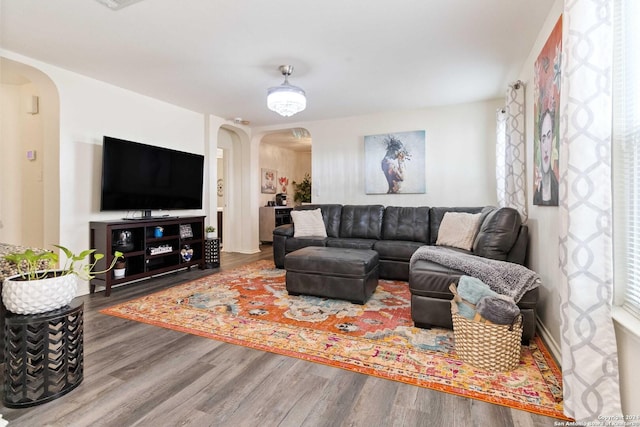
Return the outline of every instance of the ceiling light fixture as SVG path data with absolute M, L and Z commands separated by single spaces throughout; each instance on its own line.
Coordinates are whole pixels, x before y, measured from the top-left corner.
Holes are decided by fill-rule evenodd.
M 295 128 L 291 129 L 293 137 L 296 139 L 310 138 L 310 134 L 308 130 L 304 128 Z
M 290 85 L 288 81 L 288 76 L 293 72 L 293 66 L 289 65 L 281 65 L 279 69 L 286 80 L 279 86 L 268 88 L 267 104 L 268 108 L 284 117 L 288 117 L 306 109 L 306 96 L 304 90 L 298 87 Z
M 97 1 L 110 9 L 115 11 L 130 5 L 137 2 L 142 1 L 140 0 L 95 0 Z

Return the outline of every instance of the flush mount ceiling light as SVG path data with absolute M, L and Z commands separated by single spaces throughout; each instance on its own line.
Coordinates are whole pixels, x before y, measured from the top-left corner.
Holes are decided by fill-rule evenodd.
M 293 72 L 293 66 L 289 65 L 281 65 L 279 69 L 286 80 L 279 86 L 268 88 L 267 104 L 268 108 L 284 117 L 288 117 L 306 109 L 306 96 L 304 90 L 298 87 L 290 85 L 288 81 L 288 76 Z
M 112 10 L 118 10 L 137 2 L 142 1 L 140 0 L 95 0 Z

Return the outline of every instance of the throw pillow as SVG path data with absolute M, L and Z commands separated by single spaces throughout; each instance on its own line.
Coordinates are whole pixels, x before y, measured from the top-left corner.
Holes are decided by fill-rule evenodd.
M 471 250 L 480 224 L 481 213 L 474 214 L 458 212 L 446 212 L 442 220 L 438 231 L 438 235 L 436 245 L 453 247 L 467 250 Z
M 291 214 L 294 226 L 294 237 L 327 237 L 325 226 L 320 208 L 312 210 L 301 210 L 297 211 L 295 210 L 291 211 Z

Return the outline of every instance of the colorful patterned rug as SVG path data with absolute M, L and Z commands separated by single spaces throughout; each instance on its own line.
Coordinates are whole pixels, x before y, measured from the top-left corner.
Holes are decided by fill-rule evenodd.
M 406 282 L 380 280 L 377 290 L 364 306 L 342 301 L 306 296 L 289 296 L 285 288 L 285 271 L 274 268 L 272 261 L 261 261 L 233 270 L 219 273 L 102 310 L 103 313 L 244 346 L 294 357 L 401 382 L 523 410 L 563 420 L 561 374 L 541 340 L 536 336 L 529 346 L 523 346 L 519 367 L 510 372 L 497 373 L 480 370 L 458 359 L 455 354 L 452 331 L 441 329 L 426 330 L 413 327 L 410 315 L 410 294 Z

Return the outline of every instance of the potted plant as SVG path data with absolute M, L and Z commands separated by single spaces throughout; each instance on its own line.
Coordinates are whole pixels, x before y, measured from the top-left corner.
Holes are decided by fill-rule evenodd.
M 216 232 L 215 234 L 216 228 L 210 225 L 205 228 L 205 230 L 206 238 L 211 239 L 215 238 L 216 236 Z
M 118 259 L 115 263 L 115 265 L 113 271 L 114 277 L 115 279 L 119 279 L 125 277 L 126 269 L 126 263 L 123 258 L 122 260 Z
M 295 190 L 294 193 L 294 201 L 301 203 L 311 203 L 311 179 L 309 174 L 307 172 L 303 179 L 300 183 L 292 182 Z
M 66 258 L 65 263 L 60 268 L 55 268 L 59 260 L 58 254 L 53 252 L 36 252 L 30 249 L 5 255 L 6 260 L 15 264 L 17 268 L 18 274 L 5 279 L 2 291 L 2 297 L 5 307 L 11 312 L 18 314 L 36 314 L 56 309 L 65 306 L 76 296 L 77 288 L 77 279 L 90 280 L 97 274 L 105 273 L 113 268 L 115 264 L 120 258 L 124 258 L 121 252 L 115 252 L 112 262 L 104 271 L 93 271 L 96 265 L 105 255 L 97 252 L 93 248 L 75 254 L 63 246 L 54 245 L 64 253 Z M 41 269 L 43 265 L 49 265 L 45 270 Z M 91 262 L 84 261 L 91 256 Z

